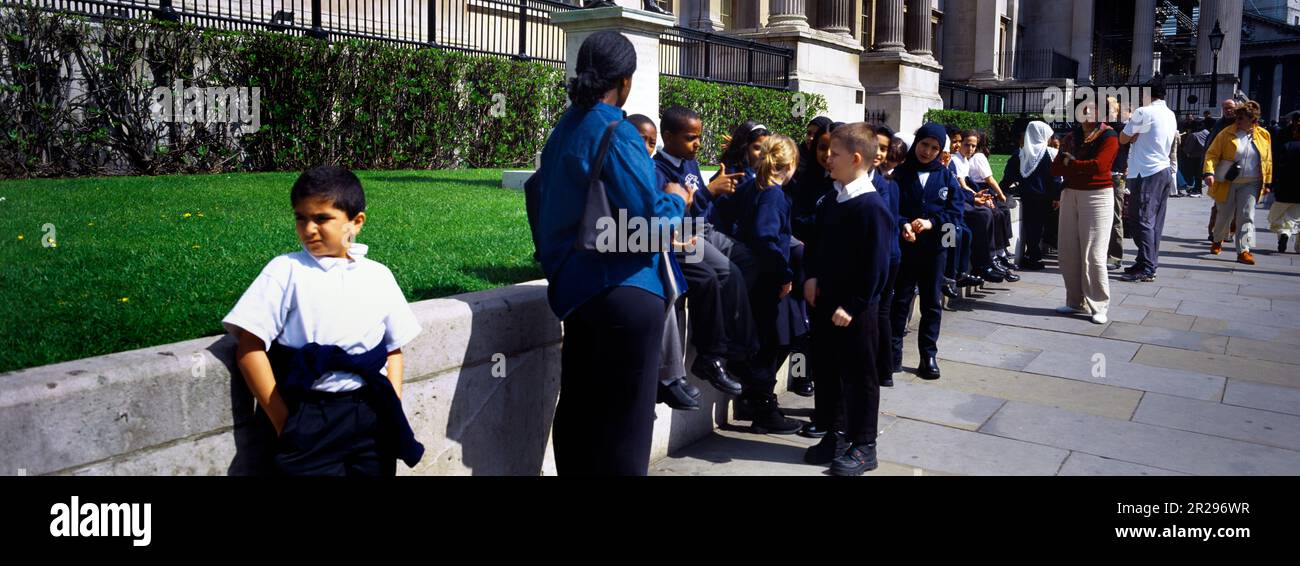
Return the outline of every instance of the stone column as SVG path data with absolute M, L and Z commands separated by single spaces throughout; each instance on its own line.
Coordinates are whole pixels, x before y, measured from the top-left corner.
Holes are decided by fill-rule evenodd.
M 1280 57 L 1274 68 L 1271 102 L 1270 119 L 1276 122 L 1280 120 L 1282 102 L 1283 72 L 1283 65 Z
M 806 13 L 806 0 L 770 0 L 768 27 L 786 26 L 803 27 L 809 27 Z
M 1154 36 L 1155 14 L 1155 0 L 1136 0 L 1134 11 L 1134 33 L 1131 66 L 1138 82 L 1145 82 L 1151 79 L 1154 73 Z
M 623 108 L 628 114 L 641 114 L 653 117 L 659 116 L 659 90 L 660 60 L 659 38 L 662 31 L 675 23 L 673 17 L 646 12 L 640 9 L 640 1 L 633 10 L 621 5 L 615 7 L 562 11 L 553 14 L 551 20 L 564 31 L 566 42 L 566 76 L 571 77 L 576 74 L 578 55 L 582 42 L 596 32 L 610 30 L 616 31 L 631 40 L 637 55 L 637 67 L 633 77 L 633 86 L 630 97 Z
M 1074 0 L 1073 5 L 1070 56 L 1080 63 L 1077 79 L 1080 83 L 1091 84 L 1091 73 L 1094 7 L 1094 0 Z
M 905 35 L 907 50 L 914 55 L 923 56 L 933 56 L 931 19 L 932 13 L 932 0 L 907 0 L 906 31 Z
M 681 0 L 677 7 L 677 14 L 679 18 L 679 24 L 689 28 L 712 32 L 723 30 L 723 24 L 721 17 L 721 0 Z
M 875 17 L 876 39 L 875 51 L 886 52 L 905 52 L 904 0 L 877 0 Z
M 975 52 L 972 79 L 999 79 L 997 62 L 998 58 L 1003 56 L 998 43 L 1000 26 L 997 0 L 976 0 L 974 28 L 969 31 L 974 37 Z
M 1223 46 L 1219 54 L 1219 73 L 1236 77 L 1239 70 L 1239 64 L 1243 10 L 1243 0 L 1202 0 L 1200 21 L 1198 23 L 1198 42 L 1196 68 L 1197 74 L 1212 74 L 1213 58 L 1209 37 L 1217 20 L 1225 36 Z
M 854 0 L 819 0 L 818 11 L 818 28 L 826 32 L 843 35 L 851 38 L 851 32 L 853 24 L 854 9 Z

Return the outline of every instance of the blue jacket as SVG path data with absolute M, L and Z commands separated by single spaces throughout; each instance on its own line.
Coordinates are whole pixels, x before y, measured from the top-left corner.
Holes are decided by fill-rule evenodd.
M 755 179 L 745 184 L 744 188 L 738 188 L 736 194 L 743 195 L 744 200 L 740 204 L 737 239 L 749 246 L 760 268 L 760 281 L 771 281 L 782 284 L 793 282 L 793 272 L 790 265 L 790 245 L 792 236 L 791 199 L 779 185 L 760 190 Z
M 883 200 L 893 222 L 890 228 L 893 236 L 890 240 L 890 265 L 898 265 L 901 261 L 901 219 L 899 215 L 899 188 L 896 182 L 887 178 L 877 170 L 873 179 L 873 185 Z
M 714 205 L 712 195 L 707 189 L 698 160 L 678 160 L 677 164 L 672 163 L 675 157 L 670 158 L 661 150 L 653 158 L 658 185 L 660 189 L 669 182 L 678 184 L 694 195 L 692 203 L 685 215 L 696 218 L 698 222 L 706 222 L 711 215 Z
M 921 218 L 928 220 L 933 224 L 932 229 L 918 236 L 916 245 L 938 249 L 941 245 L 941 238 L 944 225 L 950 223 L 958 227 L 962 219 L 963 211 L 962 207 L 964 191 L 951 171 L 945 167 L 930 173 L 926 185 L 921 187 L 917 172 L 909 168 L 900 168 L 895 171 L 894 180 L 899 186 L 899 212 L 900 222 L 909 222 L 914 219 Z M 906 242 L 903 246 L 913 245 Z
M 660 254 L 653 250 L 634 253 L 601 253 L 574 249 L 580 221 L 585 210 L 587 179 L 608 123 L 624 119 L 624 111 L 601 102 L 590 109 L 573 107 L 562 116 L 549 137 L 541 156 L 540 200 L 536 225 L 538 258 L 549 282 L 548 297 L 552 309 L 562 321 L 579 307 L 608 288 L 623 286 L 641 288 L 662 298 L 665 294 L 659 271 Z M 635 126 L 625 121 L 616 128 L 602 174 L 612 210 L 626 209 L 628 218 L 643 217 L 648 225 L 655 216 L 679 223 L 685 207 L 684 199 L 664 193 L 657 182 L 653 163 Z
M 736 192 L 732 194 L 724 194 L 712 200 L 713 206 L 707 218 L 708 222 L 715 229 L 734 238 L 737 238 L 739 211 L 741 204 L 747 197 L 741 192 L 741 188 L 752 188 L 756 173 L 753 168 L 727 165 L 728 171 L 743 171 L 744 175 L 736 184 Z M 710 182 L 721 174 L 720 170 L 710 178 Z

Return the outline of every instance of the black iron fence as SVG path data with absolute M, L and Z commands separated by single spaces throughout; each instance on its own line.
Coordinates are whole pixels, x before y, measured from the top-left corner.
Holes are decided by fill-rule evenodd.
M 1133 84 L 1077 86 L 1075 92 L 1064 90 L 1050 90 L 1042 87 L 1032 88 L 998 89 L 986 92 L 992 95 L 1001 97 L 1003 102 L 999 109 L 988 110 L 994 113 L 1012 113 L 1026 115 L 1039 115 L 1050 109 L 1062 111 L 1073 117 L 1074 113 L 1061 106 L 1067 104 L 1075 106 L 1086 100 L 1080 89 L 1092 89 L 1091 100 L 1095 101 L 1113 97 L 1124 106 L 1131 109 L 1143 106 L 1150 84 Z M 1166 81 L 1166 105 L 1180 118 L 1193 117 L 1215 105 L 1211 98 L 1212 84 L 1210 80 Z
M 1049 48 L 1050 49 L 1023 49 L 1015 50 L 1010 53 L 1011 59 L 1014 63 L 1014 78 L 1022 80 L 1045 79 L 1073 79 L 1078 77 L 1079 62 L 1074 59 Z
M 563 32 L 549 21 L 552 13 L 578 8 L 577 1 L 543 0 L 0 0 L 0 6 L 25 6 L 98 18 L 137 19 L 158 18 L 188 23 L 207 28 L 238 30 L 266 30 L 331 39 L 358 38 L 536 60 L 563 66 L 566 48 Z
M 1003 94 L 947 81 L 940 81 L 939 93 L 944 103 L 944 109 L 974 112 L 993 113 L 1005 112 L 1006 99 Z
M 787 90 L 791 88 L 790 77 L 794 54 L 793 50 L 728 36 L 679 27 L 671 27 L 660 35 L 660 74 L 720 83 L 746 85 Z

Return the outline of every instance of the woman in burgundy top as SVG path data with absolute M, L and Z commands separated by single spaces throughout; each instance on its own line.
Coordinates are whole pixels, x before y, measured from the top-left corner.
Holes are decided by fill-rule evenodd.
M 1081 129 L 1067 137 L 1063 146 L 1068 150 L 1059 153 L 1052 166 L 1052 174 L 1064 177 L 1064 188 L 1059 203 L 1058 254 L 1059 264 L 1066 288 L 1066 304 L 1056 310 L 1062 314 L 1086 314 L 1097 324 L 1106 324 L 1110 298 L 1106 260 L 1114 213 L 1114 199 L 1111 169 L 1119 149 L 1118 134 L 1106 124 L 1097 122 L 1095 106 L 1085 106 L 1080 113 Z

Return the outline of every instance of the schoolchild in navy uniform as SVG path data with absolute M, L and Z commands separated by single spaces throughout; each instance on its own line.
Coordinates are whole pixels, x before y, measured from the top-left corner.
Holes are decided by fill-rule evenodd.
M 959 191 L 963 190 L 956 178 L 938 159 L 946 136 L 942 126 L 930 123 L 917 130 L 914 143 L 907 159 L 893 174 L 900 190 L 899 209 L 902 240 L 900 265 L 891 312 L 893 339 L 893 359 L 902 360 L 903 334 L 912 300 L 919 292 L 921 303 L 921 318 L 918 336 L 920 355 L 917 374 L 923 379 L 932 380 L 940 377 L 937 355 L 942 313 L 940 289 L 948 250 L 944 245 L 945 224 L 956 226 L 961 216 Z
M 237 338 L 236 361 L 263 414 L 267 415 L 277 435 L 275 468 L 282 475 L 395 476 L 398 458 L 414 468 L 425 449 L 415 438 L 401 406 L 404 348 L 422 329 L 388 267 L 365 257 L 368 247 L 354 241 L 366 222 L 366 200 L 360 181 L 350 170 L 324 165 L 303 173 L 292 186 L 290 197 L 302 250 L 271 259 L 221 323 Z
M 828 167 L 831 148 L 831 133 L 845 124 L 837 122 L 824 127 L 815 122 L 810 127 L 816 126 L 816 138 L 812 139 L 813 152 L 804 154 L 816 161 L 817 167 L 800 166 L 804 174 L 796 173 L 796 183 L 791 192 L 807 195 L 820 195 L 813 201 L 812 208 L 802 213 L 794 213 L 795 240 L 804 244 L 792 250 L 792 265 L 795 261 L 794 253 L 800 249 L 804 252 L 797 263 L 802 266 L 805 258 L 811 256 L 820 238 L 816 216 L 819 203 L 828 195 L 833 195 L 836 189 Z M 842 410 L 837 377 L 829 372 L 824 379 L 817 376 L 816 370 L 819 365 L 813 358 L 816 354 L 810 344 L 802 344 L 800 350 L 806 357 L 802 368 L 806 376 L 790 376 L 790 389 L 798 393 L 805 391 L 813 395 L 816 406 L 822 407 L 821 411 L 815 411 L 812 419 L 799 431 L 799 435 L 809 438 L 824 438 L 829 431 L 843 431 Z M 821 379 L 833 380 L 827 386 L 831 388 L 826 395 L 817 395 L 816 384 Z M 806 268 L 796 282 L 796 292 L 802 297 L 801 291 L 807 280 Z M 809 304 L 807 308 L 810 320 L 817 316 L 815 307 Z M 815 340 L 812 329 L 810 323 L 809 340 Z M 793 371 L 800 366 L 792 366 Z
M 873 175 L 872 180 L 877 191 L 884 200 L 895 224 L 895 229 L 889 239 L 890 247 L 890 259 L 887 282 L 883 291 L 880 303 L 878 322 L 879 343 L 877 351 L 878 379 L 880 387 L 893 387 L 893 376 L 895 366 L 892 355 L 892 324 L 890 315 L 899 266 L 901 262 L 901 245 L 897 224 L 899 207 L 899 189 L 896 182 L 882 173 L 882 169 L 886 167 L 890 150 L 895 138 L 895 133 L 886 126 L 880 125 L 874 128 L 877 140 L 877 153 L 872 162 Z
M 747 198 L 741 203 L 738 228 L 739 238 L 753 251 L 759 267 L 759 275 L 750 302 L 759 337 L 760 348 L 750 364 L 745 389 L 736 412 L 738 420 L 752 420 L 751 428 L 755 433 L 794 434 L 800 430 L 802 422 L 784 416 L 778 407 L 775 389 L 777 372 L 791 350 L 790 345 L 799 337 L 807 333 L 806 311 L 802 311 L 802 302 L 791 298 L 795 276 L 790 262 L 791 232 L 791 200 L 782 186 L 793 177 L 798 161 L 798 148 L 792 140 L 782 135 L 772 135 L 762 144 L 762 154 L 753 185 L 742 192 Z
M 1024 134 L 1021 149 L 1012 155 L 1006 167 L 1003 182 L 1009 189 L 1018 187 L 1022 206 L 1021 221 L 1021 268 L 1033 271 L 1044 269 L 1042 246 L 1045 231 L 1052 209 L 1052 202 L 1059 201 L 1062 188 L 1058 178 L 1051 175 L 1051 165 L 1058 152 L 1049 146 L 1053 134 L 1050 126 L 1040 120 L 1029 123 Z
M 976 274 L 986 280 L 996 283 L 1020 281 L 1014 271 L 1014 266 L 1006 257 L 1006 249 L 1010 244 L 1010 212 L 1004 203 L 1006 197 L 993 175 L 987 156 L 982 151 L 986 142 L 983 134 L 976 130 L 966 130 L 959 133 L 958 151 L 953 158 L 959 180 L 967 191 L 966 197 L 971 206 L 966 210 L 965 218 L 975 232 L 975 247 L 972 255 Z M 981 221 L 977 222 L 972 219 L 973 213 Z
M 673 280 L 665 278 L 665 297 L 672 306 L 666 315 L 663 336 L 663 349 L 659 375 L 660 381 L 656 402 L 665 404 L 676 410 L 698 410 L 702 392 L 686 379 L 687 374 L 684 358 L 684 298 L 691 296 L 690 290 L 678 289 Z M 654 121 L 640 113 L 627 118 L 637 129 L 645 143 L 648 155 L 652 157 L 658 144 L 658 131 Z M 674 273 L 684 279 L 676 253 L 664 253 L 662 260 L 667 262 Z M 680 243 L 674 238 L 673 244 L 684 247 L 684 243 Z
M 822 382 L 817 393 L 820 401 L 825 389 L 835 388 L 830 403 L 819 403 L 817 409 L 825 411 L 833 404 L 842 406 L 844 433 L 832 430 L 804 454 L 807 462 L 831 465 L 832 475 L 856 476 L 877 468 L 876 445 L 879 411 L 879 349 L 880 303 L 888 283 L 893 239 L 897 239 L 897 217 L 876 187 L 874 167 L 878 152 L 876 131 L 865 123 L 841 125 L 833 131 L 828 168 L 833 176 L 835 192 L 822 198 L 817 209 L 817 241 L 812 247 L 809 278 L 804 289 L 805 298 L 816 307 L 813 340 L 818 375 Z
M 716 200 L 735 192 L 736 181 L 743 176 L 743 172 L 724 173 L 705 185 L 697 157 L 702 141 L 702 122 L 697 112 L 673 105 L 662 112 L 660 124 L 664 146 L 653 157 L 659 184 L 678 183 L 693 197 L 684 216 L 690 225 L 681 235 L 692 247 L 679 255 L 678 261 L 687 280 L 691 341 L 696 347 L 697 355 L 690 367 L 692 373 L 708 382 L 724 394 L 737 395 L 743 390 L 742 383 L 733 377 L 737 363 L 750 359 L 756 349 L 751 332 L 744 331 L 745 321 L 737 321 L 730 313 L 749 312 L 746 297 L 750 286 L 746 281 L 755 270 L 753 257 L 748 248 L 712 226 L 708 221 Z
M 737 180 L 736 192 L 722 197 L 715 202 L 708 220 L 714 228 L 734 238 L 736 237 L 738 218 L 738 203 L 744 201 L 746 197 L 738 192 L 743 188 L 753 186 L 751 182 L 756 175 L 757 162 L 761 152 L 761 145 L 771 134 L 767 127 L 751 120 L 747 120 L 732 129 L 726 146 L 720 158 L 720 163 L 728 171 L 741 171 L 745 174 Z M 723 173 L 721 168 L 709 182 L 712 182 Z M 749 277 L 746 282 L 752 286 L 756 277 Z

